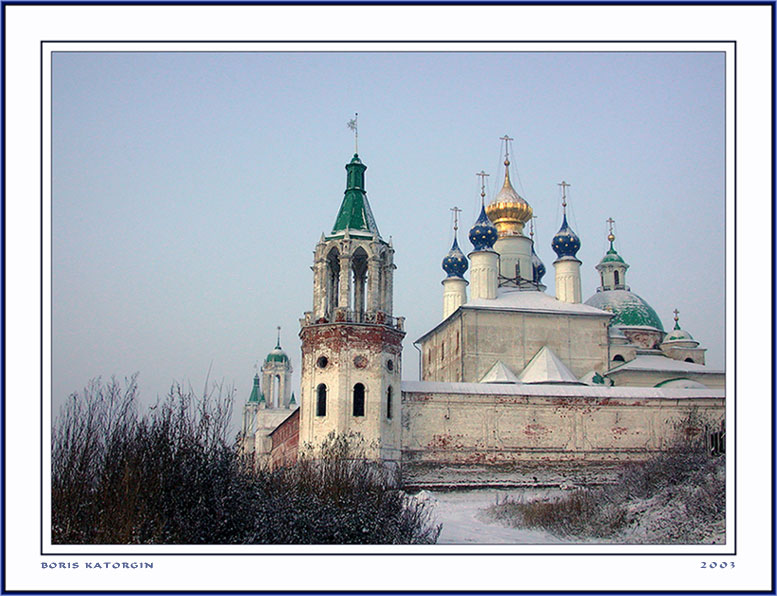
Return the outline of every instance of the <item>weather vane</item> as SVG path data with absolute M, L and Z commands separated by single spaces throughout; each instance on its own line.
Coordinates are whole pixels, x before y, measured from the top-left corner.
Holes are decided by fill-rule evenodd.
M 481 170 L 481 172 L 475 174 L 479 177 L 481 178 L 481 202 L 483 206 L 484 204 L 485 192 L 485 178 L 489 176 L 491 176 L 483 171 L 485 170 Z
M 359 154 L 358 153 L 358 113 L 355 113 L 355 117 L 347 122 L 347 126 L 349 129 L 354 131 L 355 139 L 355 153 Z

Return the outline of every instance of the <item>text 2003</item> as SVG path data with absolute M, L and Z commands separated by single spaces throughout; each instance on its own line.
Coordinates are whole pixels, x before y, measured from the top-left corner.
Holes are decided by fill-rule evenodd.
M 702 561 L 701 564 L 701 569 L 713 569 L 718 568 L 723 569 L 728 567 L 732 568 L 736 567 L 734 561 L 726 562 L 706 562 Z

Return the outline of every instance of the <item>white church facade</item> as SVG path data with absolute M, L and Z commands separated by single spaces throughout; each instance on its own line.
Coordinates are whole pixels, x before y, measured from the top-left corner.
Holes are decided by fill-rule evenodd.
M 365 167 L 357 153 L 347 165 L 346 191 L 332 230 L 321 237 L 314 251 L 312 309 L 300 319 L 302 351 L 299 412 L 289 393 L 291 368 L 287 358 L 278 369 L 268 367 L 267 378 L 276 380 L 277 396 L 262 383 L 263 402 L 252 392 L 244 411 L 242 446 L 260 461 L 272 462 L 274 449 L 288 451 L 319 444 L 332 433 L 361 435 L 372 458 L 408 464 L 514 464 L 522 462 L 606 462 L 644 458 L 687 440 L 711 441 L 720 450 L 725 426 L 725 373 L 707 368 L 703 349 L 678 323 L 667 333 L 655 311 L 625 283 L 628 265 L 615 249 L 612 228 L 608 237 L 611 246 L 596 267 L 602 285 L 584 302 L 577 254 L 581 240 L 567 223 L 565 182 L 562 226 L 553 239 L 556 295 L 548 294 L 541 280 L 547 271 L 535 252 L 533 234 L 524 234 L 533 209 L 514 189 L 510 180 L 509 138 L 505 137 L 504 184 L 488 205 L 481 190 L 481 213 L 468 235 L 474 249 L 465 256 L 456 239 L 443 261 L 442 320 L 415 342 L 421 353 L 420 381 L 401 381 L 404 320 L 393 313 L 394 246 L 381 237 L 366 196 Z

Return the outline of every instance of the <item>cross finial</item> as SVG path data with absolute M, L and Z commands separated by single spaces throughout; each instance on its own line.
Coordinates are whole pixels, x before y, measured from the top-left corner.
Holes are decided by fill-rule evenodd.
M 258 361 L 255 361 L 254 367 L 255 371 L 255 374 L 259 375 L 258 374 L 259 367 L 258 365 Z
M 562 188 L 562 206 L 564 216 L 566 213 L 566 207 L 567 206 L 566 199 L 566 188 L 572 186 L 564 181 L 561 181 L 563 182 L 557 184 Z
M 348 128 L 354 131 L 355 139 L 355 153 L 358 154 L 358 113 L 355 113 L 354 119 L 349 120 L 347 124 Z
M 279 325 L 277 328 L 277 343 L 276 347 L 279 348 L 280 348 L 280 334 L 281 328 Z
M 504 164 L 505 166 L 509 166 L 510 165 L 509 158 L 509 142 L 515 140 L 506 134 L 502 137 L 499 139 L 505 142 L 505 160 Z
M 484 204 L 485 190 L 485 178 L 489 176 L 491 176 L 483 171 L 485 170 L 481 170 L 481 172 L 475 174 L 479 177 L 481 178 L 481 202 L 483 206 Z
M 606 220 L 607 224 L 608 222 L 609 229 L 609 233 L 607 238 L 610 243 L 612 249 L 612 244 L 615 238 L 615 237 L 613 233 L 613 226 L 615 222 L 611 217 Z
M 463 210 L 459 209 L 456 205 L 454 207 L 450 209 L 454 214 L 454 231 L 456 232 L 458 229 L 458 215 Z
M 679 320 L 679 310 L 675 308 L 673 312 L 675 316 L 674 317 L 675 322 L 676 324 Z

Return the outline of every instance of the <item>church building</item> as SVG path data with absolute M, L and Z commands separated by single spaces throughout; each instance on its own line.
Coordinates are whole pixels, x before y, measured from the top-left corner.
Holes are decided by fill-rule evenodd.
M 421 352 L 420 381 L 401 380 L 404 319 L 393 313 L 394 247 L 381 236 L 366 197 L 364 165 L 357 152 L 346 166 L 346 189 L 332 229 L 320 237 L 314 251 L 312 308 L 300 319 L 302 354 L 299 410 L 289 391 L 291 368 L 279 342 L 263 364 L 261 387 L 258 374 L 244 411 L 242 446 L 260 462 L 290 462 L 298 449 L 313 449 L 333 433 L 361 436 L 369 457 L 411 466 L 515 464 L 522 462 L 609 462 L 644 458 L 684 441 L 696 440 L 721 447 L 725 426 L 725 373 L 705 366 L 705 351 L 680 324 L 676 310 L 673 329 L 667 333 L 654 309 L 625 283 L 629 265 L 617 252 L 610 218 L 609 248 L 597 265 L 601 286 L 584 302 L 581 282 L 580 239 L 567 222 L 567 183 L 562 181 L 562 224 L 551 244 L 555 254 L 555 295 L 548 294 L 542 280 L 547 270 L 535 251 L 533 233 L 525 234 L 534 210 L 514 189 L 510 178 L 509 137 L 504 137 L 504 181 L 496 196 L 486 204 L 485 172 L 481 172 L 481 212 L 468 234 L 472 249 L 466 256 L 459 246 L 455 219 L 453 245 L 442 261 L 442 320 L 414 342 Z

